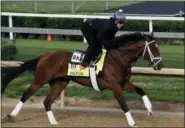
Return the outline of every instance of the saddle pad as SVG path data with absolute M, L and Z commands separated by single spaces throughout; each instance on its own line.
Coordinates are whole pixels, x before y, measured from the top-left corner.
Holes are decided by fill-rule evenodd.
M 86 69 L 81 70 L 80 68 L 80 64 L 76 64 L 74 61 L 74 63 L 72 62 L 68 64 L 68 71 L 67 75 L 70 76 L 78 76 L 89 77 L 89 72 L 90 74 L 89 70 L 89 67 L 84 68 Z M 104 48 L 102 51 L 102 55 L 98 62 L 95 64 L 96 68 L 96 75 L 98 75 L 101 70 L 102 72 L 105 57 L 106 55 L 106 51 Z
M 89 75 L 89 68 L 88 67 L 82 70 L 80 70 L 80 65 L 78 64 L 70 64 L 69 62 L 68 67 L 68 74 L 66 75 L 71 76 L 81 76 L 88 77 Z

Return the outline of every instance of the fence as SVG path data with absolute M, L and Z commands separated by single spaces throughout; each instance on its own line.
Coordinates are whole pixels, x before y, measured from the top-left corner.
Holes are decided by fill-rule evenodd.
M 161 76 L 169 76 L 180 77 L 184 77 L 185 73 L 184 74 L 184 69 L 178 69 L 166 68 L 162 68 L 164 69 L 157 71 L 159 70 L 154 70 L 151 68 L 135 67 L 133 67 L 131 71 L 133 74 L 134 75 L 144 75 L 144 74 L 148 76 L 150 75 Z M 19 61 L 1 61 L 1 68 L 8 67 L 18 67 L 24 63 L 25 62 Z
M 2 27 L 2 32 L 9 32 L 10 34 L 10 40 L 13 40 L 13 32 L 29 33 L 48 34 L 48 32 L 51 34 L 60 34 L 77 35 L 81 35 L 81 31 L 80 33 L 79 30 L 65 29 L 54 29 L 36 28 L 27 28 L 19 27 L 21 28 L 13 27 L 13 22 L 12 18 L 13 16 L 22 17 L 38 17 L 57 18 L 77 18 L 81 19 L 94 18 L 107 19 L 111 17 L 107 15 L 81 15 L 63 14 L 44 14 L 26 13 L 15 13 L 7 12 L 3 12 L 2 11 L 1 16 L 8 16 L 9 20 L 9 27 Z M 149 21 L 149 31 L 147 32 L 152 32 L 153 30 L 153 21 L 184 21 L 184 18 L 182 17 L 158 17 L 140 16 L 126 16 L 127 20 L 142 20 Z M 154 36 L 157 38 L 184 38 L 184 33 L 170 32 L 154 32 Z M 117 35 L 118 35 L 125 32 L 119 32 Z M 128 33 L 127 31 L 126 33 Z
M 69 35 L 78 35 L 82 36 L 82 34 L 80 30 L 63 29 L 54 29 L 38 28 L 34 28 L 18 27 L 1 27 L 3 33 L 4 32 L 21 33 L 39 34 L 52 34 Z M 169 33 L 163 32 L 154 32 L 155 39 L 156 38 L 177 38 L 179 39 L 184 38 L 184 33 L 168 32 Z M 123 34 L 130 33 L 130 31 L 121 31 L 117 33 L 116 36 L 122 35 Z M 142 32 L 148 34 L 150 33 L 148 32 Z

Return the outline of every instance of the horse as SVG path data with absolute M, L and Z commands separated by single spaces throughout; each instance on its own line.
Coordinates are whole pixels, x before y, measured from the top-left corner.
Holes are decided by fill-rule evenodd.
M 116 47 L 112 49 L 107 49 L 103 69 L 97 76 L 97 80 L 99 87 L 101 91 L 107 89 L 111 90 L 120 107 L 124 111 L 129 126 L 133 127 L 137 126 L 130 112 L 124 97 L 123 91 L 135 92 L 141 96 L 149 115 L 153 114 L 152 113 L 152 105 L 144 90 L 137 86 L 133 84 L 130 80 L 132 67 L 138 59 L 142 59 L 148 61 L 152 65 L 154 70 L 161 70 L 163 67 L 162 57 L 160 57 L 159 49 L 155 41 L 153 34 L 145 34 L 136 32 L 136 33 L 125 34 L 118 37 L 115 41 Z M 4 92 L 9 82 L 18 76 L 23 72 L 27 70 L 34 71 L 34 79 L 31 85 L 23 94 L 18 103 L 11 113 L 6 116 L 6 119 L 9 121 L 15 118 L 20 111 L 23 105 L 33 94 L 37 92 L 39 88 L 43 87 L 48 82 L 51 87 L 50 92 L 43 102 L 50 124 L 58 124 L 53 113 L 51 109 L 52 104 L 55 100 L 65 88 L 68 85 L 69 81 L 73 81 L 83 86 L 92 87 L 91 83 L 90 78 L 86 77 L 71 76 L 67 76 L 68 64 L 73 53 L 64 50 L 60 50 L 53 53 L 48 53 L 43 55 L 39 57 L 28 61 L 23 64 L 17 68 L 5 77 L 2 83 L 2 92 Z

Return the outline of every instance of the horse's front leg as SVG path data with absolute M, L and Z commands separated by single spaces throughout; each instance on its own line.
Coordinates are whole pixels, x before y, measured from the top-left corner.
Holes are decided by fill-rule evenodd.
M 152 105 L 148 97 L 144 91 L 144 90 L 138 87 L 132 83 L 130 82 L 129 82 L 124 85 L 123 86 L 123 90 L 130 92 L 135 92 L 141 96 L 144 103 L 145 107 L 148 111 L 148 115 L 151 116 L 152 114 Z
M 124 96 L 122 92 L 121 86 L 118 84 L 114 84 L 113 87 L 112 92 L 113 90 L 114 95 L 118 102 L 121 108 L 125 113 L 125 115 L 129 125 L 131 126 L 129 127 L 137 127 L 133 118 L 130 112 L 126 102 L 124 98 Z

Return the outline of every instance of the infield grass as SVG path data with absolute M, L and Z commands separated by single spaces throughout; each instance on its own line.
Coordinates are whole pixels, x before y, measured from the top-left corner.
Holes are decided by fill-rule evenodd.
M 73 3 L 73 7 L 72 6 L 72 2 L 71 0 L 67 1 L 55 1 L 57 0 L 51 1 L 37 0 L 36 3 L 38 5 L 35 5 L 35 1 L 20 1 L 22 0 L 7 1 L 3 0 L 2 3 L 2 11 L 19 12 L 32 12 L 32 13 L 36 11 L 35 8 L 36 6 L 37 8 L 37 12 L 42 13 L 71 13 L 73 8 L 74 12 L 77 13 L 81 13 L 86 12 L 86 13 L 90 12 L 92 13 L 105 10 L 106 9 L 106 5 L 107 3 L 104 1 L 84 1 L 86 2 L 74 1 Z M 123 6 L 135 3 L 139 3 L 135 1 L 110 1 L 109 3 L 108 1 L 108 8 L 120 7 Z

